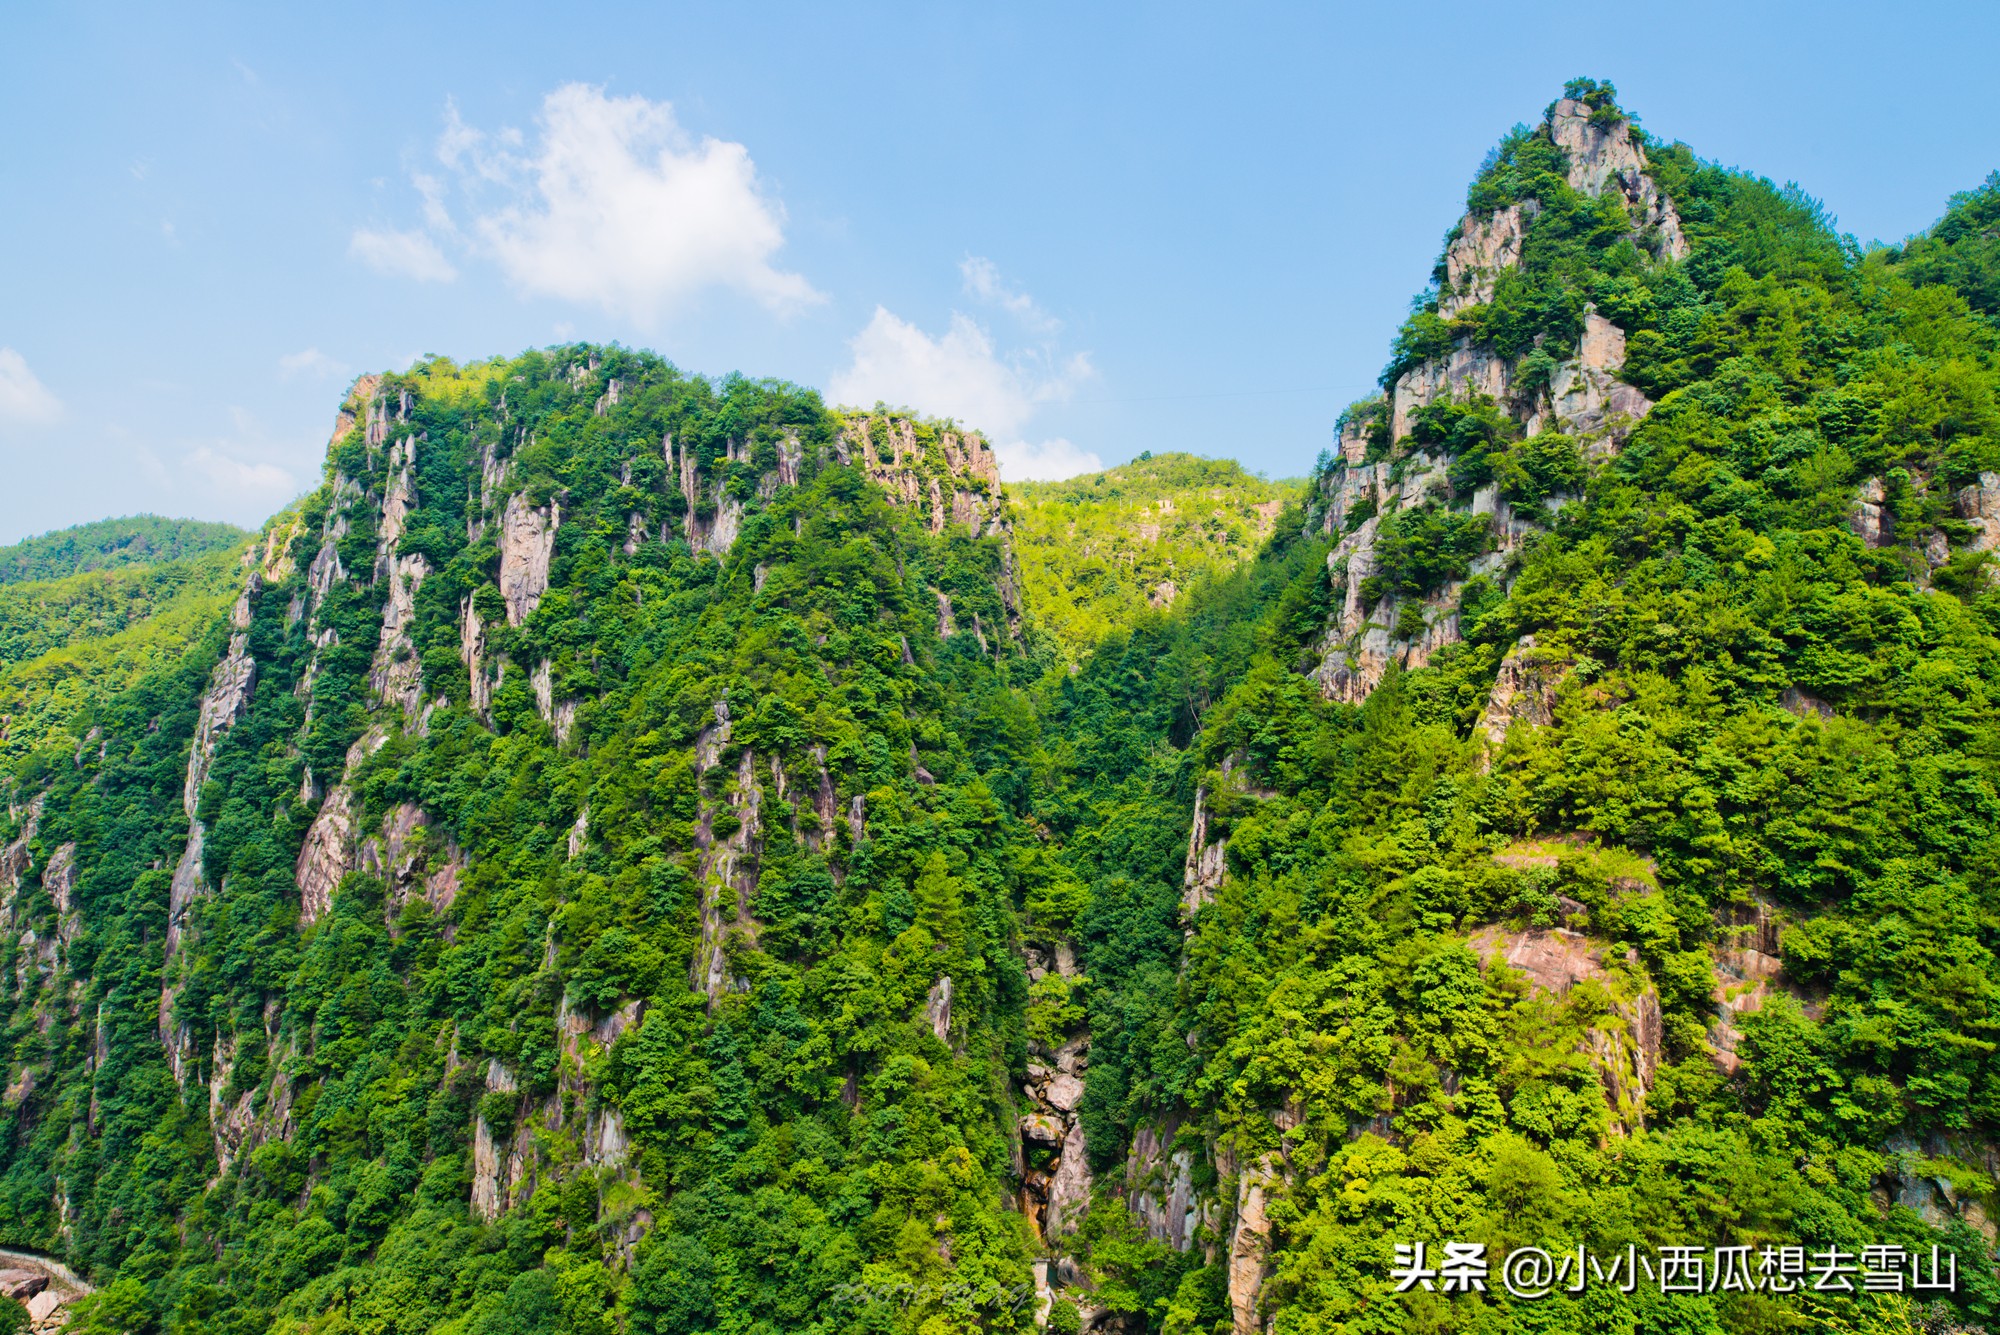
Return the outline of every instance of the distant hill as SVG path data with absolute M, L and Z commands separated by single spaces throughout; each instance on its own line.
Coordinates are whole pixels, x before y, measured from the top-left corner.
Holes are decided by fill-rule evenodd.
M 158 563 L 232 548 L 248 541 L 250 534 L 229 524 L 141 515 L 92 522 L 32 537 L 10 547 L 0 548 L 0 585 L 54 579 L 86 572 Z
M 1039 624 L 1055 637 L 1066 660 L 1078 662 L 1107 632 L 1129 625 L 1149 608 L 1166 608 L 1201 579 L 1251 559 L 1269 536 L 1286 501 L 1299 494 L 1304 482 L 1271 481 L 1245 471 L 1237 462 L 1171 453 L 1145 456 L 1117 468 L 1059 482 L 1011 484 L 1007 488 L 1024 585 Z

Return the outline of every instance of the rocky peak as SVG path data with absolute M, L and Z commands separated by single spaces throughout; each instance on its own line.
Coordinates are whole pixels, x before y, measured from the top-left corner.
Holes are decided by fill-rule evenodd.
M 847 417 L 836 446 L 843 463 L 858 463 L 893 502 L 926 511 L 931 532 L 941 534 L 949 523 L 963 525 L 969 534 L 997 534 L 1004 525 L 997 458 L 981 434 L 959 428 L 951 423 L 931 424 L 900 414 L 856 413 Z
M 1630 121 L 1614 111 L 1595 110 L 1582 101 L 1566 97 L 1557 101 L 1549 111 L 1547 126 L 1551 140 L 1569 155 L 1568 182 L 1573 189 L 1596 198 L 1613 189 L 1623 195 L 1642 240 L 1662 259 L 1680 261 L 1690 251 L 1672 200 L 1659 191 L 1647 171 L 1648 163 L 1643 146 L 1633 138 Z

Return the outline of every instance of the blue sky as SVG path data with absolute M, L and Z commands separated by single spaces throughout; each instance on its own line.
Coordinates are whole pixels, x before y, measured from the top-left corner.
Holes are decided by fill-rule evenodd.
M 1646 127 L 1721 162 L 1802 184 L 1863 240 L 1906 236 L 2000 164 L 1991 61 L 2000 44 L 2000 6 L 1922 4 L 1109 6 L 1059 5 L 7 6 L 0 25 L 0 427 L 0 540 L 142 508 L 252 524 L 314 484 L 337 397 L 350 377 L 431 351 L 466 359 L 578 338 L 653 347 L 689 371 L 782 376 L 870 403 L 877 395 L 986 427 L 1014 476 L 1123 461 L 1144 448 L 1232 456 L 1275 477 L 1308 470 L 1342 404 L 1367 391 L 1485 151 L 1516 121 L 1534 121 L 1568 76 L 1609 78 Z

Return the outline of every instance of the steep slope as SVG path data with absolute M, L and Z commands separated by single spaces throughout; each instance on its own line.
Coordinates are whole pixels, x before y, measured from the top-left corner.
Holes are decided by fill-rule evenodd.
M 977 436 L 903 419 L 830 416 L 811 394 L 773 383 L 692 380 L 641 354 L 578 348 L 461 368 L 437 361 L 356 385 L 333 434 L 325 486 L 261 535 L 232 611 L 190 656 L 98 708 L 94 746 L 13 773 L 5 851 L 11 1128 L 0 1169 L 0 1229 L 62 1252 L 108 1284 L 95 1302 L 167 1326 L 523 1329 L 558 1311 L 571 1326 L 668 1329 L 813 1311 L 991 1311 L 1002 1324 L 1027 1320 L 1029 1234 L 1004 1208 L 1026 992 L 1014 904 L 1050 874 L 1015 806 L 1034 725 L 1008 676 L 1030 675 L 991 455 Z M 943 599 L 966 631 L 938 626 Z
M 2000 814 L 2000 597 L 1990 582 L 2000 342 L 1974 300 L 1990 270 L 1971 227 L 1993 189 L 1960 198 L 1934 237 L 1867 254 L 1840 241 L 1811 201 L 1639 135 L 1604 87 L 1584 81 L 1493 154 L 1447 244 L 1432 293 L 1398 338 L 1381 397 L 1355 406 L 1292 529 L 1210 607 L 1107 646 L 1044 704 L 1063 779 L 1041 810 L 1084 888 L 1078 920 L 1092 1056 L 1081 1109 L 1101 1198 L 1071 1246 L 1083 1320 L 1292 1330 L 1917 1329 L 1968 1329 L 2000 1316 L 1991 1252 L 1997 1192 L 1995 816 Z M 1550 1251 L 1715 1247 L 1937 1245 L 1959 1258 L 1956 1295 L 1774 1294 L 1753 1283 L 1681 1295 L 1601 1284 L 1544 1298 L 1393 1290 L 1394 1244 L 1459 1240 Z
M 261 533 L 223 614 L 3 771 L 0 1014 L 7 1035 L 0 1239 L 58 1251 L 101 1288 L 76 1317 L 81 1330 L 685 1332 L 764 1330 L 1443 1331 L 1977 1330 L 2000 1318 L 1992 1256 L 1999 1191 L 2000 590 L 2000 336 L 1990 316 L 1992 182 L 1901 248 L 1861 253 L 1806 199 L 1639 134 L 1604 86 L 1581 80 L 1486 165 L 1382 380 L 1246 564 L 1226 529 L 1196 543 L 1211 566 L 1165 609 L 1037 584 L 1105 556 L 1150 561 L 1129 494 L 1180 483 L 1147 470 L 1055 491 L 1110 548 L 1017 550 L 1057 504 L 1009 509 L 978 435 L 901 415 L 836 415 L 796 386 L 689 378 L 645 353 L 581 346 L 361 380 L 341 408 L 320 489 Z M 1397 1243 L 1639 1258 L 1660 1248 L 1941 1247 L 1961 1280 L 1953 1293 L 1600 1283 L 1543 1297 L 1395 1288 Z M 1101 611 L 1111 633 L 1067 662 Z
M 1052 635 L 1065 662 L 1076 663 L 1117 627 L 1127 626 L 1150 609 L 1170 608 L 1184 591 L 1251 558 L 1263 545 L 1295 484 L 1267 482 L 1232 461 L 1149 453 L 1122 467 L 1065 481 L 1016 484 L 1008 488 L 1010 518 L 1027 601 L 1034 607 L 1036 623 Z

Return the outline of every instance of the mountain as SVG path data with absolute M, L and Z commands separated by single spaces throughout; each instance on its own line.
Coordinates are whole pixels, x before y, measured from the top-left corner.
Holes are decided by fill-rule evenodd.
M 44 534 L 0 549 L 0 584 L 57 579 L 82 572 L 110 570 L 173 561 L 236 548 L 247 542 L 252 535 L 229 524 L 189 520 L 176 520 L 148 514 L 94 522 Z
M 360 379 L 340 407 L 321 488 L 265 526 L 190 648 L 84 695 L 61 734 L 1 760 L 6 1135 L 0 1139 L 0 1241 L 59 1253 L 98 1291 L 69 1307 L 72 1330 L 573 1332 L 824 1331 L 1980 1330 L 2000 1317 L 1995 1270 L 2000 768 L 2000 419 L 1991 180 L 1903 246 L 1861 250 L 1810 200 L 1640 132 L 1607 86 L 1583 79 L 1491 154 L 1373 396 L 1339 414 L 1336 449 L 1290 494 L 1184 457 L 1008 495 L 977 432 L 900 413 L 841 412 L 782 382 L 690 377 L 645 352 L 580 345 Z M 1535 1298 L 1509 1292 L 1500 1260 L 1520 1246 L 1627 1268 Z M 1483 1289 L 1444 1283 L 1451 1242 L 1492 1263 Z
M 42 747 L 73 747 L 71 721 L 93 701 L 111 695 L 178 661 L 227 608 L 241 579 L 237 560 L 251 536 L 243 533 L 234 548 L 141 564 L 127 547 L 123 564 L 53 579 L 0 583 L 0 764 L 15 763 Z
M 1109 634 L 1153 610 L 1173 607 L 1181 593 L 1252 558 L 1269 537 L 1287 498 L 1298 490 L 1297 482 L 1270 482 L 1248 473 L 1233 461 L 1148 452 L 1128 465 L 1067 481 L 1012 484 L 1008 490 L 1013 545 L 1021 564 L 1023 589 L 1037 625 L 1053 636 L 1064 661 L 1078 662 Z

